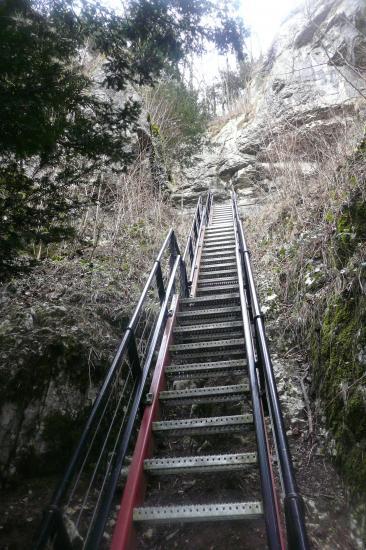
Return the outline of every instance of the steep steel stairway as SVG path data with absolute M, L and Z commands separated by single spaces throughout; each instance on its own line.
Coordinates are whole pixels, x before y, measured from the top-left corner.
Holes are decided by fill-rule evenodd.
M 70 550 L 74 548 L 123 550 L 142 549 L 235 549 L 308 550 L 308 545 L 301 499 L 296 484 L 260 307 L 255 288 L 251 265 L 235 193 L 229 203 L 215 205 L 209 192 L 205 207 L 199 199 L 185 251 L 181 254 L 174 233 L 170 231 L 157 257 L 113 362 L 94 404 L 77 447 L 44 518 L 35 549 Z M 121 472 L 128 472 L 124 482 Z M 117 499 L 123 484 L 122 498 Z
M 171 325 L 159 381 L 151 390 L 151 398 L 156 400 L 156 414 L 145 424 L 146 432 L 140 431 L 139 439 L 151 440 L 145 447 L 146 455 L 138 442 L 123 497 L 111 548 L 115 550 L 130 548 L 171 549 L 171 537 L 175 538 L 177 548 L 235 548 L 238 544 L 241 549 L 286 547 L 281 515 L 269 453 L 267 436 L 257 387 L 255 393 L 258 418 L 254 422 L 251 388 L 257 382 L 249 379 L 242 303 L 243 281 L 240 277 L 240 258 L 233 203 L 215 205 L 209 223 L 203 232 L 198 246 L 197 263 L 189 297 L 179 299 Z M 153 526 L 154 530 L 150 540 L 146 540 L 144 533 Z M 257 446 L 262 446 L 261 465 L 258 464 Z M 187 526 L 182 529 L 182 524 L 199 522 L 199 526 Z
M 257 457 L 253 437 L 247 440 L 251 451 L 231 452 L 236 447 L 246 447 L 232 437 L 253 430 L 253 421 L 248 396 L 250 391 L 246 370 L 245 347 L 239 295 L 232 207 L 228 205 L 214 207 L 212 219 L 205 233 L 197 278 L 194 282 L 195 296 L 181 300 L 176 325 L 173 331 L 173 342 L 169 347 L 170 365 L 165 368 L 168 389 L 160 392 L 159 400 L 164 409 L 164 416 L 175 418 L 152 422 L 153 437 L 166 439 L 198 436 L 211 440 L 210 449 L 215 449 L 218 436 L 220 437 L 220 452 L 213 454 L 199 453 L 195 444 L 193 454 L 180 456 L 182 447 L 178 440 L 172 449 L 169 456 L 162 457 L 158 455 L 144 461 L 144 470 L 149 475 L 167 476 L 198 475 L 209 474 L 209 479 L 199 484 L 198 501 L 181 504 L 182 498 L 173 497 L 174 505 L 166 506 L 161 505 L 136 507 L 133 513 L 133 522 L 167 523 L 249 520 L 263 518 L 262 502 L 253 498 L 231 502 L 233 472 L 245 473 L 248 469 L 257 467 Z M 184 389 L 172 389 L 176 380 L 195 380 L 197 384 L 189 385 Z M 197 406 L 202 404 L 210 404 L 203 411 L 210 412 L 210 416 L 201 416 L 199 409 L 186 408 L 190 405 Z M 187 547 L 198 548 L 195 534 L 191 531 Z M 218 481 L 212 474 L 230 475 L 228 484 L 221 476 Z M 164 491 L 165 482 L 161 482 L 160 499 Z M 246 483 L 242 476 L 237 476 L 238 483 Z M 179 408 L 176 414 L 169 409 Z M 217 541 L 218 533 L 211 542 Z M 215 531 L 210 527 L 211 535 Z M 169 446 L 163 445 L 164 451 Z

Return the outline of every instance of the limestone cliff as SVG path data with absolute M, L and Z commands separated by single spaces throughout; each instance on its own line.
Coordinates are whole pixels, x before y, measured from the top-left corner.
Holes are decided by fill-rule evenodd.
M 255 203 L 257 192 L 260 188 L 272 185 L 274 179 L 281 178 L 283 164 L 286 160 L 286 150 L 292 154 L 296 152 L 298 156 L 298 168 L 304 176 L 311 175 L 315 162 L 319 161 L 317 154 L 317 143 L 321 140 L 332 142 L 347 124 L 364 108 L 366 92 L 366 8 L 364 0 L 322 0 L 310 2 L 310 7 L 299 7 L 284 21 L 263 63 L 257 69 L 256 74 L 236 110 L 236 114 L 224 123 L 212 128 L 209 147 L 192 159 L 193 167 L 187 171 L 185 181 L 173 192 L 176 202 L 194 202 L 198 194 L 209 188 L 215 191 L 216 197 L 225 197 L 232 185 L 238 192 L 243 206 Z

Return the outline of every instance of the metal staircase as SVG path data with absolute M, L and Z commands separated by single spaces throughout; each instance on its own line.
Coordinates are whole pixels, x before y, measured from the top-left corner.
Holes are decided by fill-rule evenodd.
M 177 249 L 171 260 L 171 274 L 164 296 L 164 319 L 155 330 L 161 337 L 153 339 L 156 360 L 151 371 L 149 393 L 144 392 L 145 406 L 133 446 L 133 429 L 125 431 L 120 439 L 125 440 L 124 449 L 116 463 L 117 475 L 123 464 L 129 447 L 133 453 L 111 541 L 111 550 L 123 550 L 137 548 L 170 549 L 171 534 L 178 524 L 184 535 L 178 544 L 179 548 L 206 548 L 215 543 L 214 548 L 260 548 L 302 550 L 308 548 L 300 496 L 297 491 L 264 330 L 263 317 L 260 311 L 235 195 L 229 203 L 213 205 L 209 194 L 205 209 L 199 204 L 183 258 Z M 88 529 L 83 548 L 107 548 L 104 538 L 107 518 L 112 514 L 117 485 L 112 483 L 103 507 L 99 507 L 103 519 Z M 149 542 L 144 537 L 145 526 L 155 526 L 154 536 Z M 188 481 L 194 488 L 186 493 L 176 488 Z M 56 530 L 55 547 L 63 540 Z M 278 473 L 274 472 L 273 456 L 278 464 Z M 136 403 L 143 403 L 142 391 Z M 181 526 L 198 522 L 199 526 Z M 186 274 L 190 263 L 190 277 Z

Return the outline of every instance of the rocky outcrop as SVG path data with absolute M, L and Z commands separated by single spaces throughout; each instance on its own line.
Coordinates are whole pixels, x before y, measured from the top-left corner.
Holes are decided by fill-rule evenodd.
M 286 161 L 286 152 L 293 159 L 295 153 L 298 159 L 297 168 L 306 178 L 312 172 L 314 163 L 318 162 L 317 144 L 324 140 L 331 143 L 350 121 L 363 109 L 366 92 L 366 8 L 364 0 L 315 0 L 310 6 L 297 8 L 284 22 L 266 58 L 246 92 L 241 113 L 232 117 L 229 121 L 211 130 L 210 145 L 192 160 L 193 168 L 187 171 L 183 180 L 174 191 L 173 196 L 176 201 L 193 202 L 201 191 L 210 187 L 215 193 L 216 199 L 225 198 L 232 186 L 237 190 L 242 206 L 255 204 L 258 189 L 269 186 L 283 173 Z

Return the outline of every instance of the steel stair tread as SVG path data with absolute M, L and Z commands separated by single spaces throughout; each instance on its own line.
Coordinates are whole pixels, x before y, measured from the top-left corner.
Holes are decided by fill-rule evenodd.
M 188 326 L 179 326 L 174 329 L 174 334 L 183 334 L 192 332 L 196 332 L 214 330 L 233 328 L 241 327 L 244 325 L 240 319 L 235 321 L 219 322 Z
M 242 470 L 249 466 L 257 465 L 257 453 L 254 452 L 250 453 L 242 453 L 214 455 L 192 456 L 184 456 L 172 458 L 153 458 L 144 460 L 144 470 L 150 474 L 161 475 L 167 474 L 206 473 L 232 471 Z
M 253 427 L 253 418 L 252 414 L 237 415 L 213 417 L 189 418 L 174 420 L 157 421 L 152 423 L 152 430 L 154 434 L 161 435 L 165 433 L 182 436 L 187 435 L 203 435 L 221 433 L 235 433 L 240 432 L 248 425 Z
M 212 316 L 219 315 L 221 316 L 226 314 L 237 313 L 241 312 L 241 306 L 231 306 L 225 309 L 221 308 L 211 308 L 199 310 L 194 310 L 182 311 L 177 313 L 177 318 L 186 320 L 186 319 L 199 317 L 202 316 Z
M 211 348 L 192 350 L 187 350 L 179 356 L 174 355 L 174 362 L 177 364 L 182 364 L 182 365 L 195 362 L 208 362 L 214 360 L 237 359 L 242 358 L 245 353 L 244 348 L 240 347 L 234 348 Z
M 160 400 L 166 403 L 172 402 L 182 404 L 188 402 L 193 403 L 233 401 L 232 400 L 238 401 L 244 397 L 244 394 L 250 392 L 249 383 L 242 384 L 206 387 L 200 388 L 194 388 L 178 390 L 169 390 L 161 391 L 159 395 Z
M 240 339 L 243 335 L 243 330 L 239 329 L 231 330 L 217 329 L 217 330 L 203 333 L 195 332 L 184 333 L 176 335 L 176 343 L 194 343 L 210 341 L 214 341 L 218 339 L 226 338 L 235 339 Z M 204 351 L 205 350 L 199 350 Z
M 218 285 L 209 285 L 207 286 L 199 285 L 198 290 L 197 292 L 202 293 L 206 293 L 210 292 L 214 293 L 218 291 L 231 290 L 238 290 L 238 281 L 236 284 Z
M 215 255 L 214 257 L 210 258 L 202 259 L 200 265 L 200 269 L 202 269 L 202 267 L 208 267 L 212 265 L 217 265 L 219 261 L 220 263 L 219 265 L 236 264 L 236 255 L 232 254 L 228 255 Z
M 143 521 L 157 523 L 163 523 L 176 522 L 181 523 L 188 522 L 219 521 L 253 519 L 263 518 L 263 509 L 261 501 L 254 501 L 252 502 L 239 502 L 224 504 L 212 504 L 196 505 L 198 504 L 175 506 L 149 507 L 139 507 L 134 509 L 133 518 L 134 522 L 141 522 Z
M 235 338 L 233 339 L 228 339 L 213 341 L 195 342 L 191 343 L 179 344 L 175 344 L 171 345 L 169 349 L 171 352 L 186 351 L 192 350 L 196 349 L 203 352 L 203 349 L 207 349 L 239 347 L 243 347 L 245 343 L 244 338 Z
M 200 270 L 199 273 L 199 279 L 200 279 L 204 278 L 201 276 L 205 275 L 205 277 L 208 277 L 216 275 L 222 275 L 224 279 L 225 277 L 223 276 L 227 276 L 229 274 L 236 274 L 237 276 L 237 271 L 238 270 L 235 269 L 231 270 L 218 270 L 214 271 L 210 270 Z M 236 267 L 236 264 L 232 264 L 235 265 Z
M 210 224 L 210 226 L 209 226 L 211 230 L 216 229 L 233 229 L 233 225 L 232 221 L 231 223 L 226 222 L 224 223 L 218 223 Z
M 227 262 L 223 262 L 215 264 L 210 263 L 210 266 L 200 267 L 199 273 L 206 272 L 208 273 L 213 270 L 218 271 L 225 271 L 225 270 L 229 271 L 231 270 L 227 268 L 230 268 L 235 269 L 235 273 L 236 271 L 236 262 L 225 261 Z
M 188 522 L 220 521 L 235 520 L 246 520 L 263 518 L 263 507 L 261 501 L 253 501 L 251 502 L 239 502 L 223 504 L 217 503 L 200 505 L 194 504 L 190 505 L 151 507 L 146 506 L 135 508 L 133 514 L 133 522 L 139 522 L 166 523 L 173 522 L 183 523 Z
M 205 240 L 203 244 L 203 250 L 210 250 L 216 247 L 223 247 L 234 246 L 235 244 L 235 240 L 233 237 L 232 239 L 218 240 L 214 240 L 210 242 L 209 242 Z
M 206 256 L 207 255 L 212 254 L 215 252 L 222 252 L 230 250 L 235 249 L 235 243 L 233 244 L 226 244 L 219 246 L 215 245 L 217 246 L 208 247 L 204 245 L 202 254 Z
M 211 301 L 214 297 L 196 297 L 192 298 L 185 298 L 180 300 L 181 305 L 182 304 L 194 304 L 207 301 Z M 223 294 L 216 297 L 214 298 L 218 301 L 224 301 L 230 298 L 240 298 L 240 294 L 238 293 L 232 293 L 228 294 Z
M 178 364 L 172 364 L 165 367 L 165 375 L 175 375 L 182 374 L 197 373 L 208 374 L 212 371 L 216 370 L 222 371 L 226 375 L 228 371 L 235 369 L 240 370 L 240 374 L 244 374 L 244 370 L 246 366 L 246 360 L 236 360 L 216 361 L 197 363 L 186 364 L 182 365 Z
M 204 239 L 204 243 L 206 244 L 220 242 L 225 242 L 235 240 L 235 237 L 234 232 L 230 233 L 221 235 L 206 235 Z
M 202 288 L 202 285 L 210 284 L 215 287 L 215 283 L 220 283 L 224 281 L 231 282 L 238 282 L 238 276 L 236 275 L 237 276 L 218 277 L 210 279 L 205 279 L 199 278 L 198 282 L 199 288 Z
M 216 255 L 211 257 L 204 260 L 203 259 L 201 260 L 200 269 L 211 269 L 211 266 L 217 266 L 218 262 L 220 262 L 220 267 L 224 268 L 235 263 L 236 266 L 236 256 L 237 255 L 233 254 L 231 255 L 225 255 L 224 257 L 220 255 Z
M 205 362 L 199 362 L 183 364 L 172 364 L 164 368 L 166 376 L 174 376 L 184 378 L 196 377 L 198 378 L 208 376 L 212 376 L 216 374 L 226 376 L 231 373 L 235 372 L 242 376 L 246 373 L 245 369 L 247 364 L 245 359 L 228 360 Z
M 224 230 L 216 229 L 207 229 L 205 232 L 205 236 L 204 240 L 208 239 L 221 238 L 225 238 L 235 236 L 233 226 L 230 227 L 222 229 Z

